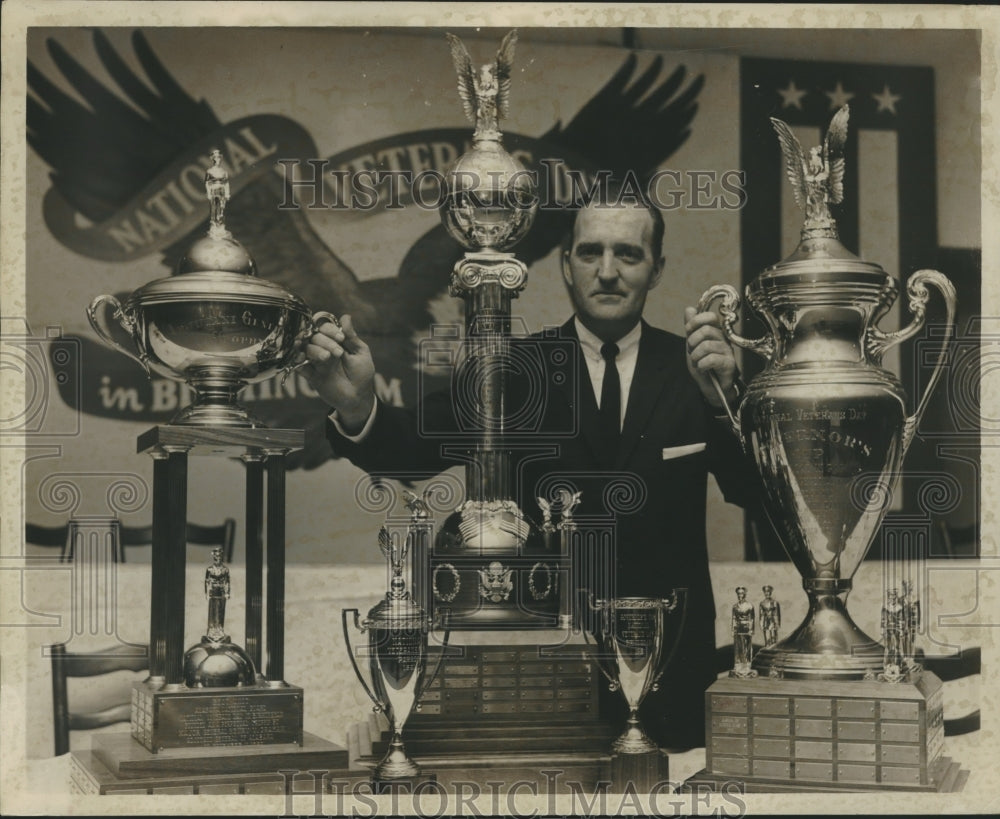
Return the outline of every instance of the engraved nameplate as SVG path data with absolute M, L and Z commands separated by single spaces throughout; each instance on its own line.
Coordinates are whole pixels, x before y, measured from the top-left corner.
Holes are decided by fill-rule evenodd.
M 149 734 L 150 743 L 146 747 L 155 752 L 166 748 L 302 743 L 303 715 L 301 689 L 279 689 L 248 688 L 219 690 L 210 692 L 188 691 L 175 695 L 170 692 L 157 692 L 152 695 L 155 713 L 153 730 Z

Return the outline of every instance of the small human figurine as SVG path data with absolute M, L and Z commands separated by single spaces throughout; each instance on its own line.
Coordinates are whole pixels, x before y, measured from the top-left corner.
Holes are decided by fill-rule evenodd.
M 906 622 L 906 616 L 903 605 L 899 598 L 897 589 L 892 588 L 887 591 L 887 600 L 881 611 L 881 624 L 884 647 L 884 678 L 889 681 L 894 681 L 900 679 L 904 670 L 904 663 L 903 646 L 907 627 Z
M 737 597 L 737 601 L 732 608 L 731 624 L 734 647 L 734 667 L 729 675 L 737 677 L 749 677 L 756 676 L 756 672 L 751 669 L 752 653 L 752 639 L 755 628 L 755 612 L 753 604 L 746 600 L 746 587 L 738 586 L 735 590 Z
M 902 602 L 906 627 L 904 631 L 904 637 L 902 651 L 905 658 L 912 660 L 915 655 L 915 638 L 921 624 L 921 617 L 920 602 L 914 591 L 913 581 L 902 581 Z
M 759 605 L 759 615 L 765 647 L 773 646 L 777 641 L 778 630 L 781 623 L 781 614 L 780 603 L 772 598 L 773 589 L 772 585 L 765 585 L 761 588 L 765 596 Z
M 212 549 L 213 562 L 206 570 L 204 583 L 205 593 L 209 603 L 207 637 L 211 640 L 221 640 L 225 638 L 224 623 L 226 602 L 230 595 L 230 571 L 223 563 L 223 547 L 216 547 Z
M 222 164 L 222 152 L 215 148 L 211 153 L 212 165 L 206 170 L 205 177 L 206 193 L 210 203 L 210 234 L 223 234 L 227 231 L 224 226 L 224 211 L 230 196 L 229 174 Z

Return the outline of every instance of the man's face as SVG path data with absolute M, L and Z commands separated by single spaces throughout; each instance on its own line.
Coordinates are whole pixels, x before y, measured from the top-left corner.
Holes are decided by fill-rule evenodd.
M 652 217 L 646 209 L 638 206 L 608 207 L 590 206 L 578 212 L 574 227 L 572 246 L 563 259 L 563 274 L 575 309 L 585 325 L 616 326 L 627 332 L 641 317 L 648 292 L 658 283 L 662 270 L 661 260 L 653 258 L 651 246 L 653 230 Z

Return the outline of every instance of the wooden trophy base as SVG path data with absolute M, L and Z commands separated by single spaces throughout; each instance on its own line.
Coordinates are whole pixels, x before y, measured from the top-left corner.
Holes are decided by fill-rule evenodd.
M 314 790 L 314 772 L 330 773 L 330 778 L 365 780 L 371 775 L 365 770 L 349 770 L 348 752 L 342 747 L 305 731 L 302 745 L 242 747 L 237 746 L 177 749 L 154 754 L 145 749 L 127 733 L 94 735 L 91 751 L 73 752 L 71 756 L 71 784 L 74 792 L 89 794 L 132 793 L 201 793 L 206 794 L 285 793 L 291 781 L 296 792 Z
M 706 768 L 685 783 L 719 788 L 725 783 L 741 783 L 747 792 L 792 791 L 860 791 L 875 790 L 938 791 L 961 790 L 968 775 L 955 763 L 941 755 L 944 737 L 941 681 L 929 671 L 900 682 L 720 678 L 706 693 Z

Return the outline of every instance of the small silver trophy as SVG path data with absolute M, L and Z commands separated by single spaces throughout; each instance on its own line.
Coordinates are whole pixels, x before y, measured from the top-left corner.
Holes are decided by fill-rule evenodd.
M 659 690 L 659 681 L 670 662 L 682 632 L 686 609 L 687 589 L 678 588 L 667 598 L 627 597 L 596 601 L 591 594 L 589 600 L 591 609 L 600 613 L 595 636 L 598 646 L 595 658 L 612 691 L 621 690 L 629 710 L 626 729 L 612 744 L 612 750 L 621 754 L 639 754 L 653 752 L 658 748 L 643 729 L 638 716 L 638 711 L 647 693 Z M 668 629 L 667 615 L 675 614 L 672 618 L 674 629 Z
M 375 770 L 375 780 L 390 780 L 416 776 L 421 768 L 407 755 L 402 738 L 403 727 L 419 699 L 437 674 L 449 640 L 449 632 L 445 631 L 441 653 L 433 672 L 427 673 L 429 632 L 439 624 L 412 600 L 403 577 L 403 567 L 414 532 L 412 525 L 400 548 L 384 525 L 379 531 L 379 547 L 391 565 L 392 577 L 386 597 L 369 611 L 363 622 L 357 609 L 343 609 L 342 614 L 343 630 L 349 658 L 359 681 L 374 704 L 374 710 L 384 712 L 390 723 L 391 739 L 387 753 Z M 350 636 L 349 615 L 353 615 L 354 628 L 369 636 L 366 648 L 371 684 L 365 678 L 356 660 Z

